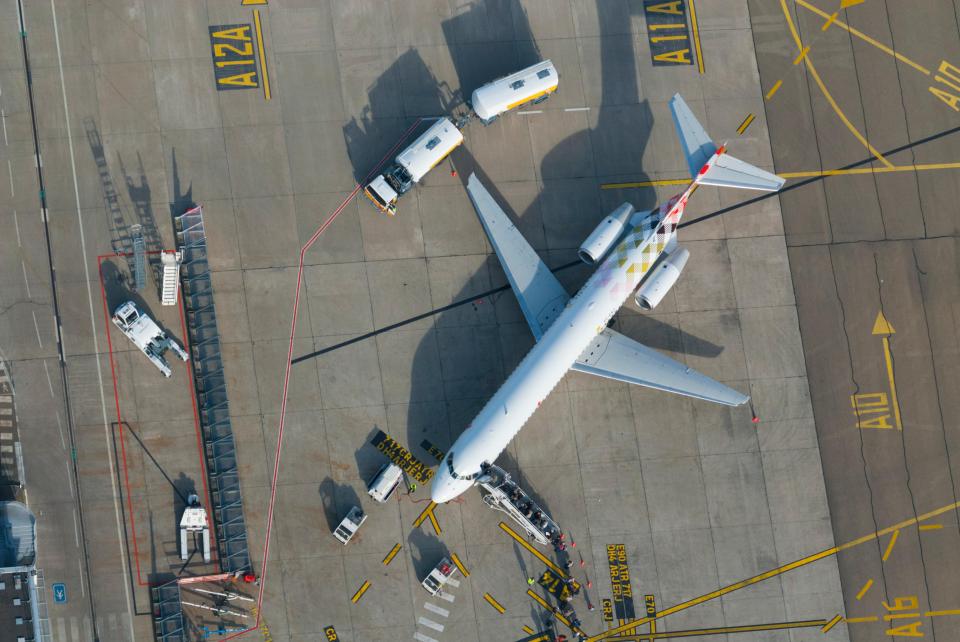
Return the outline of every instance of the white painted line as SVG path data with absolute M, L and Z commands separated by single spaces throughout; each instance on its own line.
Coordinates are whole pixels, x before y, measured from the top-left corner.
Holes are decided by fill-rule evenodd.
M 419 632 L 415 632 L 413 638 L 421 642 L 437 642 L 437 640 L 423 634 Z
M 424 603 L 425 609 L 439 615 L 443 617 L 448 617 L 450 612 L 448 610 L 428 602 Z
M 67 474 L 68 485 L 70 490 L 71 498 L 75 497 L 74 488 L 71 471 L 70 463 L 69 461 L 65 461 L 66 470 Z
M 21 240 L 20 232 L 18 223 L 18 219 L 16 211 L 17 210 L 13 210 L 13 217 L 15 225 L 15 229 L 18 246 L 18 248 L 22 247 Z
M 22 259 L 21 261 L 22 271 L 25 284 L 26 292 L 28 299 L 32 299 L 31 292 L 30 293 L 29 283 L 26 270 L 25 263 Z
M 457 580 L 451 577 L 446 580 L 446 584 L 448 584 L 453 587 L 456 588 L 460 586 L 460 584 L 459 580 Z
M 84 574 L 83 572 L 82 559 L 78 557 L 78 561 L 79 575 L 78 574 L 80 584 L 82 596 L 86 597 L 85 589 Z M 86 639 L 91 639 L 90 637 Z
M 96 366 L 104 428 L 105 446 L 107 452 L 111 479 L 115 476 L 115 468 L 111 451 L 111 440 L 101 365 L 90 273 L 87 258 L 89 254 L 86 248 L 79 193 L 79 185 L 76 168 L 75 156 L 70 123 L 71 117 L 68 105 L 62 59 L 62 54 L 54 0 L 50 0 L 57 55 L 62 98 L 63 98 L 65 121 L 75 198 L 82 262 L 84 271 L 92 333 Z M 118 571 L 118 579 L 123 586 L 126 605 L 126 613 L 131 641 L 136 639 L 133 617 L 133 608 L 130 588 L 127 582 L 128 567 L 116 485 L 111 484 L 117 533 L 120 545 L 118 553 L 122 568 Z
M 63 450 L 66 451 L 66 447 L 63 429 L 63 427 L 59 413 L 59 411 L 55 411 L 61 443 Z
M 525 115 L 530 114 L 540 114 L 544 112 L 541 110 L 530 110 L 528 111 L 521 111 L 517 113 L 520 114 Z
M 10 186 L 11 196 L 15 196 L 13 176 L 12 173 L 12 165 L 10 159 L 7 159 L 8 171 Z
M 47 365 L 46 359 L 43 363 L 45 373 L 48 384 L 49 392 L 50 390 L 51 397 L 55 399 L 55 394 L 53 389 L 52 382 Z
M 592 108 L 588 107 L 578 107 L 576 108 L 567 108 L 563 110 L 567 112 L 573 112 L 588 111 Z
M 439 598 L 451 603 L 455 601 L 455 596 L 449 593 L 441 592 L 435 596 Z
M 2 123 L 2 127 L 4 142 L 5 145 L 8 145 L 7 130 L 5 120 L 5 115 L 4 110 L 0 106 L 0 123 Z
M 444 629 L 444 625 L 440 624 L 422 616 L 418 617 L 418 623 L 422 625 L 437 631 L 441 633 Z
M 42 348 L 43 346 L 40 333 L 35 311 L 31 311 L 32 313 L 33 320 L 35 327 L 36 334 L 39 346 Z
M 76 548 L 80 548 L 78 523 L 76 510 L 74 507 L 73 514 L 73 520 L 74 524 L 75 536 Z

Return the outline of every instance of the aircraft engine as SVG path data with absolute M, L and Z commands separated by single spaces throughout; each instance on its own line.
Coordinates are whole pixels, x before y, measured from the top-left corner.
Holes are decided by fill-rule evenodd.
M 600 223 L 580 246 L 578 253 L 581 260 L 588 265 L 594 265 L 600 262 L 615 245 L 622 236 L 626 228 L 627 223 L 634 211 L 633 206 L 625 202 L 604 219 Z
M 689 251 L 685 248 L 679 248 L 671 253 L 656 265 L 638 289 L 635 295 L 635 301 L 640 308 L 648 311 L 654 309 L 662 300 L 670 289 L 677 281 L 689 257 Z

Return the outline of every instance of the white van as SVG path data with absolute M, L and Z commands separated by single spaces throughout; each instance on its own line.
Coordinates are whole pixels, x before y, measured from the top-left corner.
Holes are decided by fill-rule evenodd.
M 556 68 L 550 60 L 546 60 L 480 87 L 473 92 L 471 100 L 471 107 L 484 124 L 489 124 L 501 114 L 528 103 L 538 103 L 544 101 L 558 88 L 559 78 Z
M 386 502 L 399 484 L 402 479 L 403 473 L 402 469 L 392 463 L 388 463 L 383 466 L 374 477 L 368 486 L 368 495 L 376 501 L 382 503 Z
M 364 193 L 379 210 L 390 215 L 395 215 L 397 198 L 411 189 L 427 173 L 444 159 L 457 147 L 463 143 L 464 136 L 448 118 L 441 118 L 395 158 L 395 162 L 381 175 L 377 176 L 365 186 Z

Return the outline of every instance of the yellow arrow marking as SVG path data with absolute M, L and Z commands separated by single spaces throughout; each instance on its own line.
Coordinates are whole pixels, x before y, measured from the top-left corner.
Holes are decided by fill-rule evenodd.
M 892 359 L 889 343 L 889 336 L 895 333 L 894 328 L 885 317 L 881 310 L 878 314 L 873 327 L 872 334 L 877 335 L 884 335 L 882 340 L 892 403 L 894 410 L 896 425 L 898 430 L 903 430 L 902 425 L 900 409 L 896 389 Z

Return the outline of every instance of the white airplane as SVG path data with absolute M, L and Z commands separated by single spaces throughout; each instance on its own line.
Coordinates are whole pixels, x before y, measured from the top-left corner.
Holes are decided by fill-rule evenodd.
M 535 345 L 451 447 L 431 487 L 431 500 L 446 503 L 467 490 L 481 474 L 484 463 L 493 463 L 569 369 L 731 406 L 744 404 L 748 397 L 607 327 L 608 322 L 635 288 L 637 305 L 646 310 L 654 308 L 677 281 L 690 253 L 677 245 L 676 231 L 688 199 L 700 184 L 777 192 L 785 180 L 728 155 L 714 144 L 678 93 L 670 102 L 675 125 L 693 178 L 687 189 L 653 211 L 636 212 L 628 202 L 621 205 L 597 227 L 578 249 L 582 261 L 600 266 L 572 299 L 474 174 L 468 178 L 468 193 L 535 337 Z

